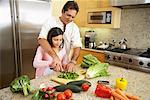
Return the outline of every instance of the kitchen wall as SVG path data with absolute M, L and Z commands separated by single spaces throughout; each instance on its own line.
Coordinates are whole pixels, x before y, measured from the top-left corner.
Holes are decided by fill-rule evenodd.
M 127 43 L 128 47 L 134 48 L 145 49 L 149 47 L 150 49 L 150 8 L 136 8 L 132 9 L 122 9 L 122 11 L 120 27 L 119 29 L 112 29 L 94 28 L 95 29 L 88 27 L 80 27 L 80 31 L 82 35 L 88 30 L 94 30 L 96 33 L 95 40 L 97 45 L 100 41 L 102 41 L 108 43 L 112 41 L 113 39 L 116 40 L 117 44 L 122 38 L 126 38 L 127 39 Z

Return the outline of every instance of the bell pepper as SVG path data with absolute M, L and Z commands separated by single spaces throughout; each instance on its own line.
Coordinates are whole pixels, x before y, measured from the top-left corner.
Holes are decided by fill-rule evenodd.
M 111 89 L 108 87 L 100 83 L 99 83 L 96 88 L 95 93 L 96 96 L 104 98 L 110 98 L 111 96 Z
M 124 78 L 117 78 L 116 81 L 116 88 L 118 88 L 122 90 L 125 90 L 127 86 L 127 80 Z

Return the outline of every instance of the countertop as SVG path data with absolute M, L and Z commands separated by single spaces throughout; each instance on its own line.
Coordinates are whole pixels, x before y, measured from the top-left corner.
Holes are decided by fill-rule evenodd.
M 92 84 L 91 88 L 86 92 L 77 93 L 73 93 L 73 100 L 107 100 L 109 99 L 105 99 L 97 97 L 96 98 L 93 94 L 94 89 L 95 91 L 96 85 L 98 80 L 107 80 L 111 83 L 110 84 L 109 86 L 113 88 L 115 84 L 115 79 L 122 76 L 128 80 L 128 84 L 127 88 L 125 92 L 129 93 L 130 94 L 135 95 L 140 97 L 140 100 L 150 100 L 150 95 L 149 97 L 150 91 L 150 74 L 138 71 L 137 71 L 130 69 L 126 69 L 121 67 L 110 65 L 108 70 L 111 75 L 107 77 L 98 77 L 93 79 L 89 79 L 89 80 Z M 32 95 L 25 97 L 20 94 L 12 93 L 9 89 L 9 87 L 0 90 L 0 100 L 31 100 Z M 57 74 L 56 73 L 53 75 L 45 76 L 38 79 L 35 79 L 31 80 L 31 85 L 35 87 L 35 88 L 39 88 L 39 87 L 41 83 L 45 83 L 47 86 L 50 85 L 58 85 L 57 83 L 50 81 L 51 77 L 52 77 Z

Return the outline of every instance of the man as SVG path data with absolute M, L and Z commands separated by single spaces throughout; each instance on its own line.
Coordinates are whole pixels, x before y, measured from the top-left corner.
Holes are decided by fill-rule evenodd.
M 53 62 L 52 66 L 54 70 L 59 71 L 63 71 L 63 68 L 60 60 L 56 53 L 55 53 L 51 47 L 48 43 L 47 38 L 48 31 L 53 27 L 57 27 L 61 28 L 64 32 L 64 42 L 67 53 L 70 58 L 69 62 L 66 66 L 65 68 L 69 70 L 67 71 L 73 71 L 75 64 L 80 52 L 80 47 L 81 49 L 82 44 L 80 40 L 80 36 L 79 29 L 75 23 L 74 24 L 73 20 L 77 14 L 79 10 L 79 8 L 76 2 L 74 1 L 68 1 L 64 6 L 62 10 L 62 15 L 58 18 L 51 18 L 47 21 L 45 25 L 44 24 L 38 38 L 38 42 L 42 47 L 49 55 L 53 57 Z M 72 48 L 72 56 L 70 56 L 70 52 Z

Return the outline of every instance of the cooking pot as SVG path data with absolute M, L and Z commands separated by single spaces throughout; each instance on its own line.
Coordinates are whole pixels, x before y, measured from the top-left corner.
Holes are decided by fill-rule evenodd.
M 120 47 L 122 49 L 127 49 L 127 44 L 125 42 L 121 44 Z
M 127 40 L 124 38 L 118 43 L 120 44 L 120 48 L 123 49 L 127 49 L 127 43 L 126 45 Z

